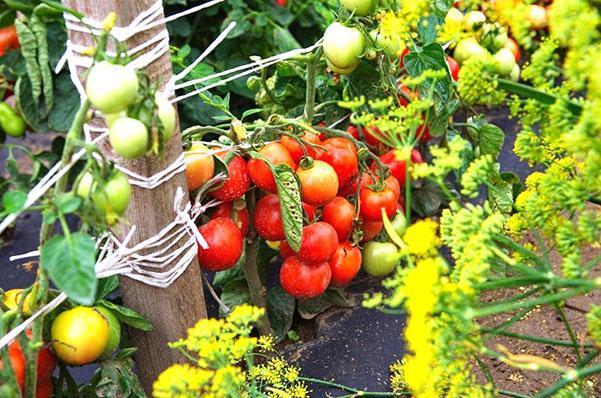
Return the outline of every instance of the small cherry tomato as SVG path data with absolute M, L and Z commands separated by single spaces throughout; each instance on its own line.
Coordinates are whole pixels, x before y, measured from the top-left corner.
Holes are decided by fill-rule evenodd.
M 520 61 L 521 55 L 520 48 L 518 44 L 514 39 L 510 38 L 508 38 L 504 44 L 504 48 L 506 48 L 510 50 L 514 56 L 516 63 Z
M 391 174 L 394 176 L 401 186 L 405 185 L 407 176 L 406 161 L 397 159 L 397 150 L 392 150 L 380 156 L 380 161 L 389 168 Z M 423 161 L 420 152 L 415 149 L 412 149 L 410 157 L 412 165 L 418 163 L 423 163 Z
M 361 268 L 362 258 L 361 251 L 357 247 L 352 245 L 348 242 L 344 242 L 339 244 L 337 249 L 333 256 L 329 259 L 329 263 L 331 271 L 331 283 L 336 286 L 343 286 L 348 284 L 357 274 Z
M 361 227 L 363 235 L 361 242 L 363 243 L 371 241 L 378 236 L 381 231 L 383 227 L 383 223 L 376 221 L 362 220 L 362 225 Z
M 184 157 L 186 162 L 186 167 L 185 174 L 187 181 L 189 191 L 191 192 L 195 191 L 199 188 L 206 182 L 212 178 L 214 174 L 214 162 L 213 155 L 208 153 L 210 149 L 201 143 L 197 142 L 193 142 L 189 150 L 184 153 Z
M 345 242 L 349 237 L 352 229 L 355 216 L 355 207 L 346 199 L 342 197 L 336 197 L 322 209 L 322 221 L 323 221 L 333 226 L 336 231 L 339 242 Z
M 268 164 L 263 159 L 250 159 L 247 164 L 248 174 L 255 185 L 262 189 L 273 193 L 277 193 L 277 186 L 272 172 Z M 280 143 L 272 142 L 261 148 L 258 153 L 267 160 L 274 166 L 281 164 L 287 165 L 294 170 L 295 166 L 294 160 L 286 147 Z
M 318 296 L 325 292 L 331 280 L 331 272 L 329 264 L 325 261 L 310 264 L 298 256 L 290 256 L 283 263 L 280 272 L 280 282 L 284 290 L 293 297 L 300 298 L 313 298 Z
M 90 101 L 94 107 L 104 114 L 108 114 L 120 112 L 126 110 L 130 104 L 134 102 L 137 96 L 139 87 L 139 82 L 136 72 L 131 66 L 127 66 L 109 63 L 108 61 L 101 61 L 93 66 L 90 70 L 86 82 L 85 91 Z
M 228 170 L 228 177 L 219 187 L 212 191 L 210 191 L 210 195 L 219 200 L 224 201 L 232 201 L 239 198 L 246 193 L 250 186 L 250 178 L 247 169 L 245 160 L 239 155 L 235 155 L 230 161 L 227 166 Z M 226 158 L 227 156 L 224 152 L 217 155 L 221 158 Z
M 293 138 L 284 135 L 281 139 L 281 144 L 285 146 L 288 150 L 293 159 L 294 163 L 297 164 L 301 161 L 305 154 L 301 145 L 298 141 Z M 319 136 L 307 131 L 299 138 L 303 141 L 310 144 L 315 144 L 319 145 L 321 142 Z M 307 156 L 313 157 L 317 156 L 315 150 L 309 145 L 305 145 Z
M 1 28 L 0 29 L 0 56 L 3 56 L 8 50 L 17 49 L 19 48 L 19 42 L 17 33 L 15 25 L 11 25 Z
M 319 160 L 314 160 L 311 165 L 306 168 L 301 164 L 297 170 L 297 175 L 301 184 L 301 190 L 303 202 L 313 206 L 322 206 L 330 202 L 337 194 L 339 186 L 338 178 L 335 169 L 327 163 Z
M 230 218 L 218 217 L 197 228 L 208 244 L 208 249 L 203 249 L 199 244 L 198 251 L 198 257 L 200 266 L 204 269 L 215 272 L 225 270 L 234 266 L 240 258 L 243 248 L 243 240 L 241 231 Z
M 385 186 L 381 190 L 377 191 L 374 190 L 369 187 L 361 188 L 360 193 L 360 214 L 364 219 L 372 221 L 382 221 L 382 216 L 381 209 L 383 209 L 389 218 L 396 212 L 398 196 L 389 188 Z
M 249 213 L 247 208 L 245 207 L 238 209 L 234 206 L 233 207 L 233 202 L 222 202 L 217 206 L 215 210 L 211 216 L 211 220 L 218 217 L 223 217 L 230 218 L 236 225 L 240 230 L 244 238 L 247 235 L 249 226 Z
M 286 238 L 279 203 L 278 195 L 274 194 L 269 194 L 259 199 L 256 205 L 253 218 L 253 222 L 258 235 L 264 239 L 272 241 L 282 240 Z
M 330 68 L 337 73 L 346 74 L 352 72 L 360 62 L 360 57 L 363 53 L 365 48 L 365 40 L 363 34 L 358 28 L 345 26 L 339 22 L 334 22 L 325 30 L 323 41 L 323 46 L 324 54 L 329 64 Z
M 148 130 L 142 122 L 136 119 L 128 117 L 119 117 L 110 124 L 109 131 L 109 139 L 111 146 L 116 154 L 125 159 L 136 159 L 145 155 L 148 150 L 149 140 Z
M 344 138 L 335 137 L 327 139 L 321 145 L 326 149 L 320 153 L 319 160 L 324 161 L 334 168 L 335 171 L 338 178 L 339 186 L 344 186 L 358 175 L 359 170 L 358 163 L 357 151 L 352 141 Z
M 395 196 L 399 197 L 401 192 L 401 187 L 397 179 L 391 174 L 384 180 L 384 184 L 395 194 Z M 361 181 L 361 187 L 366 187 L 375 184 L 380 179 L 373 172 L 371 173 L 363 173 Z
M 453 58 L 447 55 L 446 60 L 450 74 L 453 79 L 453 80 L 457 81 L 459 77 L 459 73 L 460 67 L 456 60 Z

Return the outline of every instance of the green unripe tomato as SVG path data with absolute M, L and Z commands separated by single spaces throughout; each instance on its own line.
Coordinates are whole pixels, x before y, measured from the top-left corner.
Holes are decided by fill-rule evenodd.
M 326 58 L 326 62 L 328 66 L 328 67 L 332 72 L 337 73 L 343 75 L 348 75 L 352 73 L 357 67 L 359 64 L 359 62 L 356 63 L 347 68 L 340 68 L 333 64 L 327 59 Z
M 114 224 L 125 212 L 131 199 L 131 186 L 126 175 L 123 173 L 117 171 L 104 185 L 101 190 L 95 189 L 95 191 L 92 195 L 92 200 L 97 209 L 103 212 L 107 222 L 110 225 Z
M 108 114 L 106 114 L 104 115 L 107 126 L 110 128 L 110 127 L 114 121 L 122 117 L 126 117 L 127 116 L 127 112 L 124 111 L 116 113 Z
M 90 70 L 86 83 L 86 93 L 93 106 L 101 112 L 105 114 L 115 113 L 123 111 L 135 100 L 138 92 L 139 84 L 135 70 L 130 67 L 112 64 L 106 61 L 102 61 L 93 66 Z
M 484 57 L 488 55 L 488 51 L 481 46 L 476 40 L 476 39 L 471 37 L 459 41 L 455 49 L 454 54 L 454 59 L 461 65 L 466 61 L 471 58 Z
M 508 35 L 506 30 L 504 27 L 500 27 L 498 32 L 496 36 L 494 38 L 492 44 L 495 51 L 497 51 L 502 48 L 503 48 L 505 44 L 508 39 Z
M 384 35 L 380 34 L 378 30 L 372 30 L 369 34 L 372 39 L 376 44 L 377 47 L 383 51 L 387 55 L 392 58 L 399 57 L 401 54 L 404 47 L 402 41 L 397 39 L 385 37 Z
M 118 320 L 111 310 L 104 307 L 99 306 L 97 307 L 93 307 L 97 310 L 105 317 L 107 321 L 109 326 L 109 330 L 108 341 L 105 348 L 103 352 L 99 358 L 100 360 L 108 358 L 113 351 L 119 346 L 121 338 L 121 328 L 120 324 Z
M 164 129 L 165 135 L 164 139 L 167 141 L 171 138 L 175 130 L 176 125 L 177 121 L 177 113 L 175 107 L 171 104 L 166 96 L 159 92 L 155 93 L 155 102 L 157 106 L 157 114 L 160 121 Z
M 397 247 L 395 244 L 388 242 L 382 242 L 372 241 L 365 244 L 362 254 L 362 269 L 371 276 L 380 277 L 390 274 L 396 268 L 400 261 L 401 256 Z
M 247 88 L 252 91 L 257 91 L 260 89 L 261 85 L 261 78 L 257 76 L 252 76 L 247 79 Z
M 0 127 L 6 135 L 17 138 L 22 137 L 25 133 L 26 129 L 26 125 L 24 119 L 8 104 L 4 102 L 0 102 Z
M 500 75 L 505 76 L 510 76 L 516 64 L 515 58 L 512 52 L 509 49 L 503 48 L 494 55 L 494 59 L 498 62 L 498 71 Z
M 354 15 L 359 16 L 366 16 L 372 13 L 375 6 L 376 1 L 372 0 L 340 0 L 340 4 L 346 9 L 350 12 L 354 12 Z
M 510 79 L 515 82 L 518 82 L 520 78 L 520 73 L 521 71 L 519 65 L 516 63 L 514 66 L 510 75 Z
M 135 159 L 141 157 L 147 152 L 149 140 L 148 130 L 144 124 L 138 120 L 128 117 L 122 117 L 114 120 L 109 129 L 109 140 L 112 147 L 118 155 L 126 159 Z
M 358 29 L 344 26 L 338 22 L 333 22 L 326 30 L 324 34 L 323 50 L 328 61 L 337 68 L 343 69 L 347 69 L 359 63 L 359 57 L 363 54 L 365 47 L 365 40 L 362 33 Z
M 92 175 L 87 171 L 81 178 L 76 188 L 76 195 L 81 196 L 79 197 L 85 198 L 89 197 L 94 183 L 94 179 Z
M 478 11 L 470 11 L 463 17 L 463 21 L 464 27 L 467 31 L 472 31 L 476 29 L 481 25 L 486 22 L 486 16 L 482 12 Z

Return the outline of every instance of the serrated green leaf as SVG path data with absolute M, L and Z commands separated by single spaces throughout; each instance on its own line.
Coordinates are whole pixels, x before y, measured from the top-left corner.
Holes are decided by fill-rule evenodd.
M 67 193 L 58 196 L 55 200 L 55 202 L 61 213 L 66 214 L 72 213 L 76 211 L 80 206 L 82 202 L 81 198 L 77 196 L 73 193 Z
M 348 307 L 349 305 L 346 299 L 338 289 L 327 289 L 325 293 L 315 298 L 300 300 L 298 302 L 298 311 L 302 318 L 307 319 L 312 319 L 319 314 L 324 312 L 329 309 L 336 306 L 339 307 Z
M 112 311 L 119 321 L 127 325 L 140 330 L 145 331 L 151 331 L 153 328 L 152 324 L 142 315 L 130 308 L 116 304 L 106 300 L 100 300 L 97 304 L 107 308 Z
M 302 240 L 303 218 L 303 212 L 300 185 L 294 172 L 289 166 L 281 164 L 271 168 L 274 175 L 278 190 L 278 195 L 283 224 L 287 242 L 296 253 L 300 248 Z
M 68 237 L 60 235 L 55 235 L 40 248 L 40 266 L 47 271 L 55 285 L 61 290 L 65 292 L 70 299 L 81 304 L 90 305 L 94 302 L 97 286 L 97 280 L 95 272 L 96 249 L 94 240 L 88 235 L 82 232 L 73 233 Z
M 295 299 L 284 291 L 281 287 L 277 286 L 269 291 L 267 299 L 268 315 L 277 343 L 283 340 L 292 325 L 295 308 Z
M 488 154 L 495 158 L 499 155 L 501 149 L 504 142 L 505 136 L 504 132 L 498 127 L 494 125 L 490 124 L 486 124 L 478 129 L 478 140 L 480 151 L 480 155 L 484 155 Z

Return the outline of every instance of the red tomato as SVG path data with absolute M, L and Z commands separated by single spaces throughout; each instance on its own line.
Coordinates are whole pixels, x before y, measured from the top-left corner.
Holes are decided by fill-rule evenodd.
M 245 160 L 239 155 L 235 155 L 231 160 L 227 166 L 228 168 L 228 178 L 216 189 L 209 193 L 215 198 L 222 201 L 231 201 L 240 198 L 247 191 L 250 186 L 250 179 L 248 174 Z M 217 155 L 224 159 L 227 155 L 222 153 Z
M 264 160 L 256 159 L 250 159 L 247 164 L 248 174 L 255 185 L 262 189 L 273 193 L 277 192 L 277 186 L 273 175 L 268 165 Z M 294 160 L 286 147 L 279 143 L 269 143 L 260 149 L 258 153 L 268 160 L 273 166 L 281 164 L 285 164 L 294 170 L 295 166 Z
M 51 398 L 53 390 L 53 385 L 52 381 L 49 377 L 48 379 L 42 380 L 37 383 L 36 390 L 36 398 Z
M 407 97 L 412 101 L 418 98 L 418 93 L 410 89 L 410 88 L 403 84 L 398 84 L 398 89 Z M 402 106 L 408 106 L 409 102 L 403 95 L 399 95 L 399 104 Z
M 506 48 L 510 50 L 513 54 L 517 63 L 520 61 L 521 55 L 520 49 L 518 44 L 514 39 L 510 38 L 508 38 L 504 44 L 504 48 Z
M 329 264 L 325 261 L 317 263 L 311 264 L 297 256 L 291 256 L 283 262 L 280 272 L 280 281 L 283 289 L 292 296 L 298 298 L 313 298 L 322 294 L 327 288 L 330 282 L 331 276 L 331 272 Z
M 288 257 L 295 256 L 296 254 L 289 245 L 288 245 L 286 240 L 282 240 L 280 243 L 280 255 L 281 255 L 283 259 L 287 259 Z
M 400 67 L 403 68 L 404 68 L 404 60 L 407 54 L 409 54 L 411 52 L 409 48 L 407 46 L 403 51 L 400 58 Z
M 317 215 L 317 209 L 313 206 L 309 205 L 305 203 L 302 203 L 303 208 L 309 222 L 310 222 L 314 221 Z
M 54 354 L 50 351 L 49 347 L 45 346 L 38 351 L 37 362 L 37 380 L 39 392 L 37 389 L 36 391 L 36 398 L 44 398 L 50 396 L 45 394 L 45 385 L 40 390 L 40 385 L 49 382 L 57 364 L 57 360 Z M 11 366 L 15 374 L 17 383 L 22 391 L 24 391 L 26 375 L 26 365 L 25 358 L 18 341 L 16 339 L 8 345 L 8 352 Z M 28 330 L 26 335 L 31 336 L 31 331 Z M 0 360 L 0 368 L 1 370 L 3 365 Z
M 217 206 L 211 217 L 212 220 L 218 217 L 224 217 L 232 219 L 241 232 L 244 238 L 247 235 L 249 226 L 249 213 L 246 207 L 238 210 L 233 207 L 233 202 L 223 202 Z
M 338 193 L 338 196 L 346 197 L 356 195 L 360 180 L 359 176 L 348 182 L 344 186 L 340 186 Z
M 376 137 L 383 135 L 379 128 L 375 126 L 371 126 L 369 127 L 363 128 L 363 133 L 365 137 L 365 141 L 370 145 L 373 146 L 377 146 L 380 144 L 380 140 Z
M 205 239 L 208 245 L 208 249 L 203 249 L 199 244 L 198 249 L 198 255 L 199 263 L 202 268 L 213 272 L 226 270 L 234 266 L 240 258 L 243 247 L 243 240 L 241 231 L 230 218 L 223 217 L 219 217 L 211 220 L 198 228 L 199 231 Z
M 297 165 L 304 156 L 305 156 L 301 145 L 298 141 L 293 138 L 284 135 L 281 139 L 281 144 L 285 146 L 288 150 L 294 161 Z M 311 144 L 315 144 L 319 145 L 321 141 L 318 136 L 310 132 L 305 132 L 300 138 L 304 141 Z M 308 156 L 315 157 L 315 150 L 308 145 L 304 145 Z
M 390 172 L 394 176 L 401 186 L 404 186 L 406 181 L 406 160 L 398 160 L 396 157 L 395 150 L 392 150 L 380 156 L 380 161 L 389 168 Z M 413 149 L 410 156 L 412 164 L 417 163 L 422 163 L 423 161 L 420 152 L 414 149 Z
M 287 1 L 288 0 L 276 0 L 276 4 L 280 7 L 286 7 Z
M 6 27 L 0 28 L 0 56 L 2 56 L 9 50 L 15 49 L 19 48 L 19 42 L 18 37 L 15 26 L 11 25 Z
M 356 126 L 352 125 L 349 125 L 346 130 L 346 132 L 352 135 L 355 139 L 359 140 L 360 138 L 359 132 Z
M 322 209 L 322 221 L 323 221 L 333 226 L 336 231 L 339 242 L 345 242 L 349 237 L 352 229 L 355 216 L 355 208 L 348 200 L 342 197 L 336 197 Z
M 297 169 L 297 175 L 301 184 L 301 190 L 303 202 L 313 206 L 322 206 L 330 202 L 337 194 L 339 185 L 338 178 L 335 170 L 328 163 L 318 160 L 314 160 L 312 165 L 306 169 L 301 166 Z
M 275 194 L 268 194 L 260 199 L 256 205 L 253 220 L 256 231 L 261 238 L 272 241 L 282 240 L 286 238 L 285 234 L 282 219 L 278 196 Z
M 301 247 L 296 255 L 309 262 L 319 262 L 326 261 L 335 253 L 338 243 L 338 238 L 335 230 L 331 225 L 324 222 L 318 222 L 308 225 L 303 228 Z M 286 241 L 281 241 L 281 253 L 288 253 L 291 249 Z
M 329 263 L 331 271 L 331 284 L 338 286 L 343 286 L 348 284 L 357 274 L 361 266 L 362 258 L 360 249 L 352 245 L 348 242 L 344 242 L 339 244 L 335 254 L 330 258 Z
M 383 223 L 381 221 L 377 221 L 363 220 L 362 223 L 362 228 L 363 236 L 361 241 L 362 243 L 370 241 L 377 237 L 381 231 L 383 227 Z
M 343 186 L 354 179 L 358 174 L 358 162 L 357 151 L 352 141 L 344 138 L 335 137 L 326 140 L 321 144 L 326 150 L 319 155 L 319 160 L 324 161 L 334 168 L 335 171 L 338 178 L 339 185 Z
M 372 221 L 382 221 L 381 209 L 384 209 L 389 219 L 396 212 L 398 196 L 389 188 L 385 187 L 379 191 L 375 191 L 367 187 L 360 189 L 360 213 L 364 219 Z
M 450 72 L 450 74 L 453 79 L 453 80 L 457 81 L 459 77 L 460 66 L 459 65 L 455 59 L 447 55 L 446 60 L 447 64 Z
M 399 183 L 397 179 L 391 174 L 384 181 L 385 185 L 392 190 L 397 197 L 400 196 L 401 188 Z M 361 188 L 366 187 L 373 184 L 380 179 L 373 173 L 363 173 L 361 181 Z
M 430 141 L 432 138 L 430 134 L 430 130 L 429 127 L 422 124 L 417 128 L 416 132 L 416 136 L 420 142 L 424 143 Z

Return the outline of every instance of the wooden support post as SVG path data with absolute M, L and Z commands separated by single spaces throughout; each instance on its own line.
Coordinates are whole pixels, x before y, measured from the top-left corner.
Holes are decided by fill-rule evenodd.
M 137 370 L 144 389 L 149 393 L 158 374 L 171 364 L 184 360 L 176 350 L 168 348 L 166 344 L 185 336 L 187 330 L 198 320 L 207 317 L 199 266 L 196 258 L 183 275 L 167 289 L 155 288 L 125 277 L 121 278 L 121 289 L 125 304 L 144 315 L 152 322 L 154 330 L 148 333 L 130 330 L 133 344 L 139 349 L 136 355 Z M 132 198 L 125 216 L 126 224 L 121 229 L 121 235 L 133 225 L 137 228 L 131 244 L 136 244 L 154 235 L 165 226 L 174 220 L 173 201 L 177 187 L 183 187 L 187 192 L 186 180 L 180 173 L 171 180 L 152 190 L 134 187 Z M 117 26 L 126 26 L 137 16 L 153 4 L 156 0 L 63 0 L 64 5 L 80 12 L 90 19 L 101 21 L 112 11 L 117 13 Z M 164 153 L 157 157 L 151 156 L 133 161 L 124 161 L 115 156 L 107 142 L 101 144 L 101 149 L 107 156 L 139 174 L 149 176 L 162 170 L 176 159 L 182 153 L 182 144 L 178 126 L 177 132 L 167 145 Z M 172 77 L 172 69 L 169 52 L 168 52 L 145 69 L 152 81 L 158 81 L 162 86 Z M 128 41 L 128 47 L 133 48 L 159 32 L 166 27 L 161 25 L 147 31 L 139 33 Z M 89 35 L 69 30 L 69 39 L 76 44 L 86 46 L 94 45 L 92 39 Z

